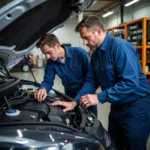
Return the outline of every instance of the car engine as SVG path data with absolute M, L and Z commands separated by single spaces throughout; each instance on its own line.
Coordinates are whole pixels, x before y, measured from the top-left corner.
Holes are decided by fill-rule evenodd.
M 63 112 L 63 108 L 59 106 L 54 107 L 50 105 L 52 104 L 51 103 L 58 100 L 63 101 L 72 101 L 72 99 L 56 90 L 53 90 L 53 92 L 49 93 L 45 100 L 41 103 L 36 101 L 34 98 L 34 90 L 37 90 L 39 88 L 39 84 L 35 84 L 34 82 L 23 80 L 18 79 L 20 78 L 8 76 L 10 77 L 4 77 L 4 76 L 0 78 L 0 124 L 1 128 L 3 126 L 15 124 L 30 124 L 35 123 L 33 124 L 46 123 L 51 123 L 56 125 L 60 125 L 66 128 L 66 126 L 69 130 L 73 130 L 76 132 L 80 132 L 88 134 L 88 135 L 93 137 L 96 141 L 101 143 L 106 150 L 115 150 L 114 145 L 114 144 L 106 131 L 103 127 L 100 121 L 90 112 L 86 109 L 85 109 L 80 106 L 76 107 L 74 110 L 67 112 Z
M 1 80 L 0 84 L 1 88 L 0 95 L 0 124 L 7 123 L 13 123 L 18 122 L 16 123 L 35 122 L 45 122 L 60 123 L 74 128 L 81 131 L 85 124 L 81 121 L 82 114 L 81 116 L 81 111 L 83 111 L 82 107 L 76 108 L 75 110 L 68 112 L 63 112 L 63 108 L 60 106 L 53 107 L 51 104 L 52 102 L 60 100 L 61 101 L 69 101 L 73 100 L 71 99 L 65 95 L 55 90 L 54 89 L 52 93 L 49 93 L 44 102 L 37 102 L 34 98 L 34 93 L 29 91 L 31 91 L 31 86 L 32 86 L 32 90 L 33 92 L 33 88 L 37 89 L 38 87 L 39 86 L 34 86 L 34 83 L 32 82 L 33 85 L 28 85 L 25 86 L 18 78 L 14 77 L 2 77 Z M 86 114 L 90 118 L 91 116 L 94 117 L 94 115 L 87 110 L 83 113 Z M 92 123 L 92 121 L 89 121 L 89 124 Z

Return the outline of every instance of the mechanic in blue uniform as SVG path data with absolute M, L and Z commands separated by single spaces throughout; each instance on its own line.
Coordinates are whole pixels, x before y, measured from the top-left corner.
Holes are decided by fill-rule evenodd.
M 89 68 L 90 62 L 89 64 L 90 58 L 85 50 L 81 48 L 77 47 L 67 47 L 61 46 L 59 41 L 57 37 L 53 34 L 46 34 L 37 42 L 36 46 L 41 49 L 42 53 L 46 55 L 47 59 L 47 63 L 45 69 L 44 81 L 41 84 L 40 88 L 34 95 L 35 97 L 39 102 L 44 100 L 46 97 L 48 92 L 51 90 L 54 83 L 55 75 L 56 74 L 62 79 L 62 83 L 64 87 L 65 91 L 65 94 L 72 98 L 74 98 L 77 94 L 77 93 L 82 87 L 85 81 L 86 76 Z M 97 106 L 93 106 L 89 108 L 96 116 L 97 114 Z M 65 111 L 76 106 L 76 102 L 74 100 L 69 107 L 64 110 Z M 61 103 L 65 103 L 63 102 L 61 101 Z
M 137 50 L 128 42 L 120 38 L 113 37 L 105 32 L 103 24 L 99 18 L 95 16 L 87 16 L 78 24 L 76 28 L 76 32 L 79 32 L 84 44 L 91 48 L 91 47 L 95 48 L 91 59 L 91 63 L 89 71 L 87 75 L 86 81 L 82 88 L 74 99 L 86 108 L 96 105 L 99 103 L 103 104 L 107 102 L 111 103 L 111 108 L 109 116 L 109 124 L 108 131 L 110 135 L 113 139 L 117 146 L 118 150 L 146 150 L 146 144 L 149 136 L 150 126 L 150 86 L 144 73 L 142 72 Z M 97 94 L 93 94 L 99 85 L 103 91 Z M 58 105 L 55 103 L 52 105 Z

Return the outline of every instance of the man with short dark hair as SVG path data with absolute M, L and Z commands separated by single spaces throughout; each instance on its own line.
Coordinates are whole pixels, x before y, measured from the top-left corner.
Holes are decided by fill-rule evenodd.
M 141 66 L 139 59 L 137 50 L 128 42 L 120 38 L 113 37 L 105 32 L 103 24 L 99 18 L 95 16 L 87 16 L 76 26 L 76 31 L 79 32 L 85 46 L 86 45 L 91 49 L 95 48 L 94 52 L 92 55 L 90 68 L 86 78 L 86 81 L 81 89 L 75 98 L 75 100 L 86 108 L 96 105 L 100 103 L 102 104 L 106 102 L 111 103 L 111 110 L 109 116 L 109 125 L 108 130 L 110 135 L 115 142 L 119 150 L 146 150 L 146 144 L 149 136 L 150 126 L 150 87 L 146 78 L 146 77 L 142 71 Z M 95 94 L 94 93 L 99 86 L 101 87 L 102 91 L 101 93 Z
M 72 98 L 74 98 L 77 94 L 77 93 L 82 87 L 85 81 L 86 76 L 89 68 L 89 63 L 90 59 L 87 53 L 84 49 L 77 47 L 67 47 L 61 46 L 59 41 L 57 37 L 53 34 L 46 34 L 36 43 L 37 47 L 41 49 L 42 53 L 46 55 L 47 61 L 47 63 L 45 69 L 44 81 L 42 82 L 39 90 L 35 93 L 35 97 L 39 102 L 44 100 L 46 98 L 47 94 L 52 88 L 54 82 L 55 74 L 56 74 L 62 79 L 62 83 L 64 87 L 65 91 L 65 94 Z M 72 103 L 59 101 L 58 103 L 62 104 L 66 106 L 67 104 L 67 107 L 63 110 L 65 111 L 74 109 L 74 107 L 78 104 L 74 101 L 70 102 Z M 96 106 L 93 106 L 88 109 L 91 110 L 96 116 L 97 114 L 97 110 Z

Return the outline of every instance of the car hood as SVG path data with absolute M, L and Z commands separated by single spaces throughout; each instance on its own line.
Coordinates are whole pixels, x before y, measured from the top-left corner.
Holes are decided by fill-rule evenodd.
M 6 5 L 0 9 L 0 65 L 1 71 L 5 65 L 8 70 L 9 70 L 18 62 L 22 59 L 24 55 L 28 54 L 35 46 L 37 40 L 44 34 L 48 32 L 50 33 L 52 32 L 63 25 L 67 20 L 73 17 L 77 16 L 77 14 L 81 12 L 92 4 L 94 0 L 38 0 L 10 0 L 10 2 Z
M 100 146 L 98 141 L 93 141 L 96 139 L 93 139 L 90 135 L 82 133 L 72 132 L 65 132 L 60 130 L 56 131 L 54 129 L 56 128 L 52 128 L 51 131 L 49 127 L 46 131 L 46 128 L 42 127 L 41 128 L 37 126 L 37 127 L 30 129 L 25 128 L 23 129 L 13 129 L 12 127 L 6 128 L 7 130 L 0 131 L 0 144 L 5 145 L 10 145 L 15 146 L 15 148 L 23 147 L 30 148 L 34 148 L 39 149 L 37 148 L 53 147 L 57 150 L 56 147 L 59 149 L 64 148 L 66 148 L 63 150 L 73 150 L 73 146 L 77 148 L 82 147 L 82 145 L 86 145 L 88 147 L 93 147 L 93 149 L 98 149 L 95 147 L 99 147 Z

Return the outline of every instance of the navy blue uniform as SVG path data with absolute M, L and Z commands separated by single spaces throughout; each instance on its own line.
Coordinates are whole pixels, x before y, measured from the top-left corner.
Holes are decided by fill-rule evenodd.
M 102 103 L 108 102 L 112 103 L 111 108 L 109 119 L 109 132 L 118 146 L 119 150 L 127 149 L 125 150 L 146 150 L 145 146 L 148 138 L 150 123 L 150 101 L 149 99 L 150 87 L 146 78 L 143 72 L 142 72 L 137 50 L 129 43 L 122 39 L 113 37 L 107 34 L 105 39 L 100 48 L 95 50 L 92 56 L 90 68 L 87 76 L 86 81 L 82 89 L 78 93 L 78 94 L 75 98 L 76 102 L 80 100 L 81 96 L 94 93 L 95 89 L 97 89 L 99 85 L 103 91 L 98 94 L 98 98 L 101 104 Z
M 46 88 L 46 90 L 48 93 L 51 89 L 54 83 L 55 75 L 56 74 L 62 79 L 62 83 L 65 89 L 65 94 L 73 98 L 77 95 L 77 93 L 82 87 L 85 81 L 86 76 L 89 68 L 90 62 L 90 58 L 85 50 L 81 48 L 75 47 L 64 47 L 66 51 L 66 56 L 65 61 L 64 63 L 58 60 L 54 62 L 55 61 L 48 60 L 46 65 L 45 70 L 44 80 L 41 84 L 40 88 Z M 96 116 L 97 113 L 97 109 L 96 106 L 90 108 Z

